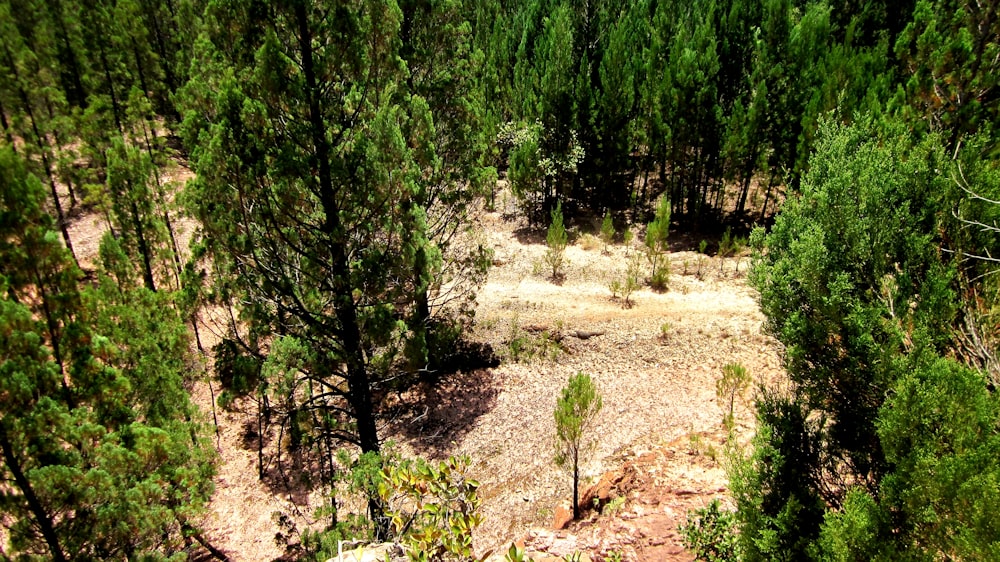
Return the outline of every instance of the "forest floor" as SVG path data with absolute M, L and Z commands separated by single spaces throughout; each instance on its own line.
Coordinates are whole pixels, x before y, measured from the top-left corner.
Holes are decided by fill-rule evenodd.
M 403 454 L 439 459 L 452 455 L 468 455 L 472 461 L 470 476 L 479 480 L 484 522 L 474 536 L 477 552 L 504 551 L 511 542 L 522 541 L 532 551 L 557 555 L 580 549 L 598 557 L 617 549 L 628 560 L 691 560 L 676 530 L 689 510 L 726 495 L 726 481 L 720 465 L 725 438 L 715 386 L 723 365 L 737 361 L 748 369 L 756 382 L 773 382 L 781 376 L 777 342 L 762 333 L 763 316 L 745 279 L 747 260 L 719 262 L 678 246 L 669 254 L 673 272 L 666 292 L 635 291 L 628 309 L 610 295 L 609 280 L 623 277 L 628 254 L 640 250 L 617 244 L 608 250 L 571 243 L 567 249 L 564 279 L 554 283 L 544 273 L 545 231 L 528 229 L 513 208 L 478 216 L 486 242 L 494 251 L 494 265 L 477 296 L 473 340 L 490 344 L 503 362 L 498 367 L 448 375 L 396 394 L 382 433 Z M 283 555 L 275 540 L 279 512 L 300 531 L 317 523 L 312 511 L 324 501 L 318 493 L 300 485 L 281 485 L 295 480 L 294 467 L 268 465 L 270 479 L 259 481 L 252 413 L 237 408 L 232 411 L 215 410 L 219 430 L 214 441 L 221 456 L 216 491 L 203 524 L 208 538 L 236 561 L 272 560 Z M 592 434 L 597 442 L 583 468 L 584 487 L 606 476 L 616 481 L 614 494 L 623 496 L 600 516 L 592 513 L 562 530 L 553 529 L 553 517 L 571 502 L 571 478 L 553 463 L 554 407 L 560 390 L 577 371 L 591 374 L 605 402 Z M 104 226 L 98 214 L 86 213 L 75 216 L 70 231 L 84 266 L 91 264 Z M 753 421 L 746 402 L 737 401 L 736 436 L 743 443 L 750 437 Z M 193 396 L 212 423 L 212 395 L 219 389 L 199 382 Z M 208 348 L 223 331 L 204 313 L 203 340 Z M 183 245 L 191 236 L 193 221 L 176 220 Z M 167 175 L 182 183 L 190 174 L 179 166 Z M 574 336 L 576 331 L 601 333 L 585 339 Z

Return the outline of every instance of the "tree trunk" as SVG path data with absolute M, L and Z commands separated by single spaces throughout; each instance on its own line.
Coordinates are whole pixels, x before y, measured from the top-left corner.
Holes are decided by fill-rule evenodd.
M 579 455 L 578 451 L 573 451 L 573 499 L 572 503 L 573 509 L 573 520 L 579 519 L 580 514 L 579 511 L 579 495 L 578 491 L 579 485 Z
M 758 150 L 758 142 L 755 141 L 748 154 L 742 170 L 742 186 L 736 213 L 741 214 L 745 211 L 748 194 L 754 170 L 754 163 L 756 160 L 756 154 Z
M 258 476 L 260 481 L 263 481 L 265 477 L 264 464 L 264 410 L 263 397 L 258 398 L 257 424 L 258 438 L 257 456 L 258 458 Z
M 172 54 L 168 54 L 163 26 L 156 13 L 155 3 L 143 3 L 147 16 L 151 20 L 153 28 L 153 36 L 155 40 L 156 49 L 161 63 L 168 92 L 175 92 L 178 88 L 177 81 L 175 77 L 172 64 L 170 63 Z M 171 104 L 166 104 L 170 107 L 161 107 L 161 109 L 171 113 L 174 118 L 179 118 L 176 108 Z
M 151 291 L 156 291 L 152 268 L 152 264 L 149 247 L 146 240 L 141 218 L 138 209 L 136 202 L 134 200 L 130 202 L 130 207 L 136 233 L 138 247 L 143 263 L 143 276 L 146 287 Z
M 350 269 L 343 241 L 345 235 L 340 219 L 332 177 L 329 147 L 324 120 L 321 111 L 311 43 L 312 39 L 305 3 L 297 2 L 295 11 L 299 32 L 299 45 L 309 107 L 309 116 L 315 160 L 318 170 L 319 194 L 325 217 L 321 230 L 329 240 L 331 279 L 334 291 L 334 307 L 340 330 L 340 340 L 347 369 L 348 400 L 355 417 L 358 441 L 363 453 L 380 453 L 380 448 L 370 387 L 368 380 L 356 307 L 350 282 Z M 368 497 L 369 514 L 375 526 L 375 537 L 377 541 L 386 539 L 390 530 L 383 513 L 385 509 L 376 493 Z
M 53 18 L 57 23 L 59 39 L 62 44 L 65 55 L 69 62 L 69 68 L 71 73 L 72 93 L 67 90 L 67 100 L 76 104 L 85 109 L 87 106 L 87 99 L 86 91 L 82 82 L 82 75 L 76 53 L 71 46 L 65 24 L 61 3 L 57 0 L 53 3 L 54 11 Z
M 183 532 L 188 536 L 192 537 L 203 547 L 210 552 L 215 559 L 224 562 L 229 562 L 229 559 L 227 555 L 216 547 L 203 536 L 196 528 L 185 522 L 181 521 L 181 527 Z
M 6 140 L 11 149 L 16 152 L 16 150 L 11 132 L 10 126 L 6 116 L 4 107 L 0 103 L 0 126 L 2 126 Z
M 759 220 L 762 221 L 765 219 L 767 206 L 771 197 L 772 190 L 774 186 L 775 181 L 774 176 L 775 175 L 772 171 L 768 184 L 760 214 Z
M 36 495 L 29 481 L 24 473 L 8 439 L 5 427 L 0 426 L 0 446 L 5 463 L 14 478 L 16 486 L 20 489 L 28 505 L 29 509 L 35 518 L 38 528 L 49 547 L 53 560 L 57 562 L 65 562 L 67 558 L 63 552 L 52 521 Z
M 141 58 L 139 52 L 138 46 L 133 36 L 131 39 L 133 55 L 135 60 L 137 72 L 143 94 L 146 99 L 149 100 L 149 91 Z
M 68 193 L 70 200 L 70 210 L 74 209 L 77 204 L 77 200 L 72 180 L 72 174 L 67 174 L 61 179 L 65 180 Z M 63 143 L 57 128 L 54 127 L 52 131 L 56 147 L 56 154 L 61 155 L 63 151 Z M 46 107 L 50 122 L 55 122 L 55 113 L 50 100 L 46 99 Z M 58 172 L 58 163 L 57 165 L 57 174 Z
M 49 183 L 59 225 L 65 244 L 77 266 L 79 266 L 79 262 L 76 258 L 66 224 L 65 217 L 61 204 L 47 154 L 46 142 L 40 132 L 27 93 L 21 85 L 14 60 L 9 48 L 5 46 L 5 50 L 9 65 L 13 74 L 14 81 L 18 84 L 18 93 L 29 119 L 36 143 L 40 151 L 40 155 L 45 173 Z
M 147 154 L 149 155 L 156 184 L 156 192 L 162 216 L 171 244 L 171 251 L 174 264 L 174 275 L 178 290 L 181 290 L 181 273 L 183 268 L 180 259 L 179 247 L 177 243 L 175 234 L 169 214 L 166 197 L 161 180 L 158 167 L 155 160 L 152 145 L 156 138 L 156 128 L 150 123 L 150 130 L 148 134 L 145 126 L 143 126 L 143 131 L 147 149 Z M 199 341 L 199 349 L 201 349 L 200 339 L 197 332 L 197 328 L 195 325 L 195 334 Z
M 429 285 L 426 280 L 427 267 L 426 248 L 422 245 L 415 251 L 413 271 L 414 295 L 414 310 L 410 322 L 410 328 L 421 346 L 419 350 L 420 357 L 413 356 L 409 359 L 427 362 L 434 360 L 430 355 L 427 339 L 427 330 L 430 318 L 429 296 L 428 295 Z M 421 364 L 417 368 L 425 366 Z
M 106 81 L 109 88 L 112 104 L 113 114 L 116 126 L 120 134 L 124 134 L 124 130 L 121 115 L 121 107 L 116 92 L 113 79 L 112 78 L 103 42 L 99 42 L 100 46 L 99 56 L 104 72 Z

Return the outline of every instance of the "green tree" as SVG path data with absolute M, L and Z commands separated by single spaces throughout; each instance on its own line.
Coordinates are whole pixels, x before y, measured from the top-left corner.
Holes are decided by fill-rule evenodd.
M 563 218 L 561 202 L 557 202 L 556 206 L 551 213 L 551 222 L 548 228 L 546 240 L 547 244 L 547 249 L 545 255 L 545 261 L 550 266 L 553 279 L 558 279 L 562 277 L 562 273 L 565 257 L 565 252 L 568 241 L 567 233 L 563 222 Z
M 0 323 L 6 336 L 0 343 L 0 389 L 6 398 L 0 410 L 0 471 L 11 486 L 0 502 L 8 520 L 9 554 L 58 560 L 157 559 L 179 555 L 187 537 L 198 534 L 194 523 L 212 491 L 212 450 L 202 438 L 181 377 L 187 347 L 183 327 L 158 303 L 123 301 L 118 289 L 81 292 L 77 284 L 81 275 L 53 230 L 55 222 L 43 209 L 44 189 L 9 150 L 0 151 L 0 282 Z
M 724 416 L 725 423 L 730 426 L 733 424 L 733 420 L 735 401 L 737 397 L 742 397 L 750 385 L 751 379 L 749 372 L 741 363 L 730 363 L 722 366 L 722 376 L 716 381 L 716 394 L 719 399 L 728 403 L 728 410 Z
M 615 232 L 614 223 L 610 211 L 606 211 L 602 223 L 600 233 L 600 237 L 604 245 L 603 253 L 608 254 L 608 247 L 614 243 Z
M 194 74 L 183 90 L 184 134 L 198 177 L 188 184 L 187 201 L 202 224 L 206 251 L 223 274 L 220 279 L 229 294 L 245 304 L 237 311 L 248 324 L 248 337 L 232 333 L 233 341 L 247 341 L 247 352 L 258 353 L 258 343 L 278 336 L 303 350 L 274 360 L 275 393 L 296 400 L 286 414 L 311 416 L 311 440 L 324 467 L 333 466 L 337 446 L 346 442 L 369 454 L 380 451 L 374 391 L 388 383 L 405 359 L 418 366 L 426 354 L 425 332 L 436 286 L 451 280 L 460 294 L 475 280 L 463 273 L 447 278 L 446 266 L 460 264 L 444 253 L 473 194 L 464 191 L 478 164 L 475 154 L 462 151 L 462 139 L 475 137 L 469 127 L 468 100 L 447 97 L 457 86 L 438 74 L 445 47 L 439 38 L 463 34 L 464 24 L 455 20 L 452 32 L 435 27 L 435 17 L 422 6 L 406 4 L 406 14 L 393 2 L 367 1 L 333 8 L 306 1 L 259 10 L 251 2 L 213 2 L 205 12 L 206 32 L 198 43 Z M 388 532 L 378 496 L 370 496 L 369 511 L 379 536 Z M 465 272 L 482 272 L 482 253 L 476 250 Z M 437 6 L 442 17 L 457 18 L 453 4 Z
M 560 466 L 566 467 L 571 473 L 573 481 L 573 513 L 574 519 L 579 517 L 579 472 L 583 457 L 593 444 L 586 435 L 592 428 L 603 405 L 603 401 L 589 374 L 581 373 L 570 377 L 567 386 L 563 388 L 554 413 L 556 425 L 556 463 Z
M 889 131 L 886 142 L 865 141 L 865 136 L 879 134 L 869 124 L 849 128 L 827 127 L 802 188 L 802 195 L 789 200 L 767 240 L 768 256 L 755 261 L 750 280 L 761 292 L 761 304 L 771 329 L 786 345 L 789 376 L 800 386 L 810 406 L 828 412 L 834 449 L 843 453 L 850 471 L 867 485 L 876 486 L 885 465 L 874 429 L 875 418 L 887 388 L 898 374 L 883 360 L 886 349 L 906 350 L 921 336 L 932 349 L 942 349 L 948 342 L 949 326 L 957 311 L 950 286 L 955 272 L 940 260 L 936 247 L 936 218 L 948 180 L 932 172 L 934 166 L 944 166 L 943 155 L 932 139 L 912 148 L 902 130 Z M 843 213 L 843 208 L 853 208 L 857 212 Z
M 14 18 L 12 6 L 8 2 L 0 3 L 0 85 L 0 89 L 13 94 L 16 105 L 10 109 L 15 118 L 8 131 L 13 130 L 24 139 L 23 149 L 28 157 L 27 162 L 33 164 L 37 161 L 48 186 L 59 229 L 63 236 L 64 243 L 75 260 L 62 203 L 58 192 L 56 178 L 56 157 L 50 139 L 55 130 L 53 106 L 62 107 L 65 103 L 60 90 L 55 86 L 51 69 L 45 64 L 51 61 L 37 52 L 51 45 L 51 36 L 33 36 L 25 37 Z M 40 31 L 49 31 L 43 26 Z
M 997 2 L 970 2 L 947 0 L 920 0 L 914 8 L 912 20 L 900 34 L 895 46 L 895 54 L 901 61 L 905 77 L 905 102 L 900 104 L 903 111 L 924 120 L 929 131 L 939 131 L 946 137 L 949 147 L 954 147 L 961 138 L 980 130 L 995 131 L 1000 121 L 995 102 L 1000 72 L 1000 19 Z
M 966 299 L 975 302 L 990 291 L 982 276 L 984 262 L 951 259 L 965 248 L 996 248 L 995 231 L 969 228 L 968 217 L 950 209 L 968 209 L 988 225 L 989 208 L 981 208 L 956 181 L 959 160 L 966 162 L 981 192 L 996 193 L 998 185 L 992 165 L 980 161 L 980 147 L 946 158 L 941 137 L 932 135 L 916 141 L 905 124 L 864 122 L 846 128 L 824 124 L 799 196 L 789 199 L 765 243 L 767 254 L 757 253 L 750 280 L 759 288 L 769 330 L 783 343 L 793 394 L 758 400 L 759 434 L 749 461 L 737 464 L 732 476 L 742 542 L 747 559 L 771 559 L 780 554 L 831 560 L 885 559 L 991 558 L 998 548 L 981 520 L 984 491 L 994 480 L 993 470 L 977 463 L 996 443 L 995 404 L 981 355 L 970 351 L 960 334 L 969 327 Z M 978 372 L 945 358 L 957 355 L 983 371 Z M 761 232 L 756 232 L 754 244 L 760 250 Z
M 472 298 L 472 290 L 483 281 L 489 261 L 486 251 L 481 245 L 458 243 L 474 229 L 468 215 L 470 205 L 495 187 L 496 170 L 486 162 L 487 140 L 483 125 L 484 99 L 474 83 L 483 54 L 472 48 L 470 28 L 461 1 L 450 0 L 438 2 L 401 1 L 400 55 L 409 70 L 404 81 L 410 98 L 407 110 L 411 117 L 401 125 L 411 149 L 413 194 L 405 218 L 410 234 L 404 247 L 405 261 L 412 263 L 413 310 L 407 323 L 414 336 L 408 341 L 406 355 L 413 367 L 434 369 L 444 359 L 442 349 L 452 346 L 451 334 L 465 327 L 464 321 L 453 325 L 455 318 L 431 317 L 446 307 L 462 308 L 465 314 Z M 450 284 L 455 290 L 438 291 L 441 286 Z
M 578 119 L 582 127 L 593 125 L 595 139 L 585 149 L 591 156 L 583 166 L 582 177 L 593 186 L 601 186 L 590 199 L 592 207 L 623 205 L 628 191 L 621 186 L 635 173 L 630 157 L 633 146 L 634 131 L 632 122 L 635 118 L 639 102 L 638 90 L 643 52 L 634 47 L 648 31 L 648 23 L 645 18 L 643 3 L 635 3 L 625 9 L 616 20 L 614 12 L 599 18 L 613 21 L 598 21 L 593 27 L 606 30 L 604 50 L 594 49 L 600 56 L 596 71 L 599 84 L 596 88 L 593 113 Z M 587 108 L 580 102 L 580 114 Z M 582 76 L 588 83 L 592 81 L 589 76 Z
M 138 147 L 126 144 L 122 137 L 115 138 L 108 153 L 108 177 L 107 181 L 114 228 L 120 238 L 122 248 L 135 263 L 141 263 L 141 275 L 146 288 L 152 291 L 157 290 L 157 274 L 163 271 L 162 264 L 170 253 L 166 233 L 161 214 L 157 212 L 156 190 L 153 185 L 154 177 L 154 164 L 147 154 Z M 172 271 L 173 263 L 168 262 L 166 271 Z
M 669 261 L 665 254 L 668 247 L 667 241 L 669 234 L 671 212 L 669 199 L 663 197 L 659 202 L 654 220 L 647 225 L 644 241 L 646 256 L 650 266 L 650 285 L 659 290 L 665 290 L 669 277 Z

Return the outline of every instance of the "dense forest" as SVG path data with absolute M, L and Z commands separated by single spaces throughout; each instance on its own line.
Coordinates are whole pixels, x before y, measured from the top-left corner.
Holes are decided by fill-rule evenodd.
M 489 249 L 470 242 L 470 210 L 496 204 L 498 179 L 505 180 L 529 222 L 544 227 L 555 209 L 580 224 L 608 215 L 619 228 L 663 219 L 677 232 L 721 232 L 726 226 L 749 236 L 755 259 L 750 277 L 773 335 L 782 343 L 789 385 L 758 390 L 758 432 L 749 450 L 732 453 L 729 470 L 736 511 L 703 518 L 692 548 L 705 560 L 1000 560 L 1000 355 L 1000 168 L 1000 3 L 994 0 L 828 1 L 758 0 L 373 0 L 268 2 L 257 0 L 3 0 L 0 5 L 0 451 L 4 560 L 183 560 L 194 542 L 212 548 L 196 524 L 212 494 L 215 459 L 209 419 L 190 399 L 192 385 L 210 379 L 221 407 L 238 399 L 254 406 L 259 424 L 281 426 L 289 447 L 309 454 L 314 478 L 328 488 L 327 529 L 305 534 L 298 555 L 325 560 L 341 536 L 388 538 L 399 533 L 385 487 L 417 493 L 430 487 L 473 504 L 474 487 L 448 478 L 461 467 L 417 468 L 383 456 L 378 418 L 385 391 L 461 360 L 474 296 L 492 262 Z M 468 559 L 474 518 L 462 509 L 459 517 L 435 512 L 404 529 L 436 559 Z M 67 225 L 84 210 L 100 213 L 107 227 L 96 259 L 82 267 Z M 198 319 L 209 311 L 228 319 L 228 334 L 209 350 L 202 344 Z M 187 162 L 195 176 L 180 189 L 162 173 L 171 161 Z M 189 248 L 176 236 L 179 217 L 199 225 Z M 341 495 L 361 496 L 368 509 L 349 510 Z

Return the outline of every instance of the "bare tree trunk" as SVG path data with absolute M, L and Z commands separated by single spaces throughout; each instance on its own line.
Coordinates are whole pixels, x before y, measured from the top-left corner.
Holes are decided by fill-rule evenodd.
M 580 514 L 579 505 L 579 455 L 578 451 L 574 451 L 573 454 L 573 518 L 574 520 L 579 519 Z
M 68 560 L 62 550 L 51 519 L 44 509 L 23 471 L 19 460 L 14 453 L 6 432 L 6 428 L 0 427 L 0 447 L 4 461 L 14 478 L 16 486 L 20 489 L 35 519 L 37 526 L 49 548 L 53 560 L 57 562 L 64 562 Z

